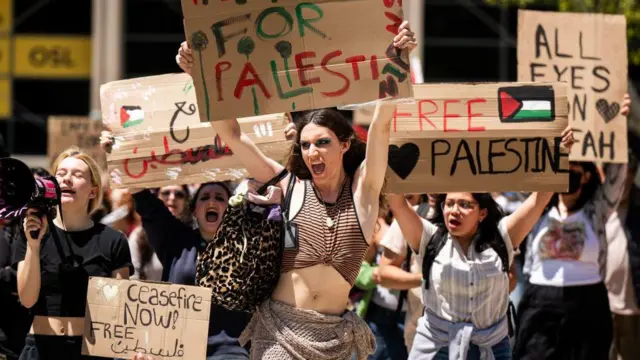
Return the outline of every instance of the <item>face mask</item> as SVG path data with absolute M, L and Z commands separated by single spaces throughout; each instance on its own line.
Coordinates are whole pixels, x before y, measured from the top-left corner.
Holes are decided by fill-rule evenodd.
M 580 190 L 582 186 L 581 182 L 582 180 L 582 174 L 570 171 L 569 174 L 569 187 L 568 191 L 563 194 L 573 194 Z

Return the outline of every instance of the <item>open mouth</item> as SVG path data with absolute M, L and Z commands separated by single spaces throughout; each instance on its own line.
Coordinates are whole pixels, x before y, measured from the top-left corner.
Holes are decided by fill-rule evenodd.
M 461 225 L 461 222 L 458 220 L 454 219 L 450 219 L 449 222 L 449 224 L 455 227 L 457 227 Z
M 323 163 L 319 163 L 317 164 L 311 164 L 313 174 L 318 175 L 325 171 L 325 164 Z
M 64 189 L 61 189 L 61 193 L 64 194 L 75 194 L 75 191 L 73 189 L 69 189 L 68 188 Z
M 206 221 L 214 223 L 215 222 L 219 219 L 219 215 L 218 211 L 211 209 L 206 211 Z

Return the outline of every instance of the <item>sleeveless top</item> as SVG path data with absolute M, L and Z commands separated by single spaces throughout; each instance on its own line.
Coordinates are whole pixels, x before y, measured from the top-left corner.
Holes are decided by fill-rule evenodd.
M 332 266 L 338 271 L 349 284 L 353 286 L 359 273 L 362 262 L 369 246 L 364 237 L 355 208 L 352 191 L 352 182 L 350 178 L 346 178 L 335 203 L 323 203 L 309 180 L 304 181 L 305 193 L 302 207 L 298 213 L 291 221 L 298 226 L 298 249 L 285 249 L 283 255 L 281 273 L 285 273 L 295 269 L 305 268 L 321 264 Z M 330 228 L 327 218 L 330 218 L 333 223 Z

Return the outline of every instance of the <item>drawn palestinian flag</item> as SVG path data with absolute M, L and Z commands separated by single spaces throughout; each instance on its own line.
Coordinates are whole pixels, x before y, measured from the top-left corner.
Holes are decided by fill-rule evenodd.
M 125 128 L 133 126 L 140 124 L 144 121 L 144 112 L 140 106 L 122 106 L 120 109 L 120 122 L 122 127 Z
M 554 90 L 551 86 L 521 86 L 519 87 L 506 87 L 498 89 L 498 99 L 499 115 L 501 122 L 538 122 L 553 121 L 555 117 Z

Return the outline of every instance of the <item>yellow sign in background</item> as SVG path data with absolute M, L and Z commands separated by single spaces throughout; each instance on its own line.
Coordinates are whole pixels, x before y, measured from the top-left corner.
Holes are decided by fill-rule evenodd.
M 85 78 L 90 77 L 91 69 L 91 38 L 87 37 L 15 35 L 14 40 L 14 66 L 13 73 L 15 77 L 52 78 Z
M 8 33 L 12 26 L 13 21 L 12 6 L 13 0 L 0 0 L 0 32 Z
M 0 118 L 6 118 L 11 117 L 12 113 L 12 91 L 11 84 L 10 80 L 6 79 L 0 79 Z

